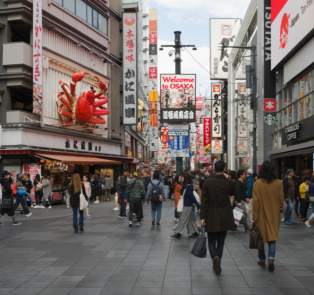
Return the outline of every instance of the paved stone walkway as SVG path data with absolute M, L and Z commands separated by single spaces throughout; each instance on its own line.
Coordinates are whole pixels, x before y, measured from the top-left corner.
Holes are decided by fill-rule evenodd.
M 239 233 L 228 233 L 222 264 L 222 275 L 216 276 L 211 268 L 210 258 L 201 259 L 191 256 L 189 252 L 195 241 L 185 235 L 179 240 L 171 240 L 173 221 L 173 201 L 167 201 L 164 205 L 160 229 L 151 228 L 150 205 L 144 205 L 144 221 L 141 227 L 128 228 L 128 220 L 118 219 L 118 211 L 113 211 L 113 202 L 109 203 L 91 204 L 92 219 L 85 219 L 85 233 L 74 235 L 71 223 L 71 212 L 62 205 L 55 205 L 52 210 L 32 209 L 33 215 L 30 219 L 18 214 L 17 219 L 24 223 L 18 227 L 13 227 L 8 217 L 0 218 L 5 225 L 0 228 L 0 294 L 54 294 L 83 294 L 94 295 L 101 294 L 132 295 L 167 294 L 232 294 L 236 295 L 251 294 L 271 294 L 300 295 L 314 294 L 314 228 L 307 228 L 295 216 L 292 220 L 297 222 L 292 226 L 281 225 L 280 240 L 277 246 L 275 272 L 271 273 L 257 265 L 257 251 L 248 249 L 248 236 L 241 227 Z

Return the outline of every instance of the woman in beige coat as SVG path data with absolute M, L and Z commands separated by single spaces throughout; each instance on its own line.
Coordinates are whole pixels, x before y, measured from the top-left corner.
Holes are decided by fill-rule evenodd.
M 268 270 L 273 272 L 274 268 L 274 261 L 276 249 L 276 241 L 278 241 L 280 222 L 280 215 L 283 211 L 284 202 L 284 198 L 282 182 L 276 177 L 274 166 L 269 161 L 265 161 L 262 166 L 259 178 L 255 183 L 253 187 L 253 219 L 263 236 L 263 242 L 268 244 L 269 251 L 268 254 L 269 263 Z M 258 264 L 264 267 L 266 258 L 264 248 L 263 250 L 258 250 L 259 259 Z

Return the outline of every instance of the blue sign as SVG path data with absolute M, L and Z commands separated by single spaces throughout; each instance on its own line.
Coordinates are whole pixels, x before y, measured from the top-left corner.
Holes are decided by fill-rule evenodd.
M 182 129 L 174 130 L 169 129 L 168 132 L 168 147 L 170 151 L 170 157 L 189 157 L 189 131 L 187 130 Z

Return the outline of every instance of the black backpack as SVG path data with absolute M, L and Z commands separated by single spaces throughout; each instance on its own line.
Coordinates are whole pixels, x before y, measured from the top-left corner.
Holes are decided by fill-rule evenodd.
M 157 204 L 161 203 L 160 199 L 160 195 L 162 194 L 161 190 L 159 186 L 160 182 L 159 182 L 156 184 L 151 183 L 152 187 L 151 197 L 151 201 L 153 204 Z

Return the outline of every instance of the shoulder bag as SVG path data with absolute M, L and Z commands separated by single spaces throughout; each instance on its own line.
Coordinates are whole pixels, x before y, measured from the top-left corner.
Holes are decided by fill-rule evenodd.
M 88 203 L 82 191 L 82 190 L 81 188 L 80 199 L 80 210 L 83 210 L 88 207 Z
M 196 240 L 194 245 L 191 251 L 191 254 L 199 258 L 206 258 L 206 238 L 205 233 L 204 226 L 202 226 L 201 229 L 200 233 Z
M 177 212 L 180 213 L 183 211 L 184 203 L 184 198 L 186 190 L 185 188 L 183 195 L 180 197 L 177 207 Z
M 27 193 L 25 189 L 19 189 L 17 190 L 18 196 L 22 196 L 27 195 Z
M 43 186 L 42 183 L 38 182 L 36 186 L 36 190 L 37 192 L 42 190 Z
M 264 249 L 263 236 L 261 232 L 259 230 L 255 223 L 253 223 L 253 225 L 252 229 L 249 234 L 250 234 L 250 242 L 249 247 L 250 249 L 254 249 L 263 250 Z

